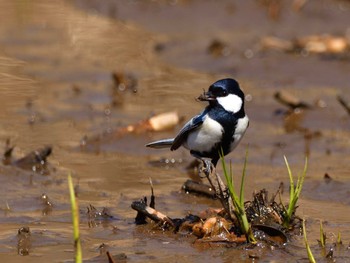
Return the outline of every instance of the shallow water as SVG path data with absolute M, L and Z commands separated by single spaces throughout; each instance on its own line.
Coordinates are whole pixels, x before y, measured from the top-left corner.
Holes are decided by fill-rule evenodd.
M 104 258 L 98 258 L 100 244 L 105 243 L 112 255 L 125 253 L 129 261 L 178 262 L 226 262 L 236 257 L 243 262 L 250 262 L 249 255 L 258 254 L 262 261 L 273 261 L 284 257 L 288 262 L 307 261 L 302 239 L 297 237 L 283 249 L 258 248 L 253 251 L 221 247 L 202 247 L 193 244 L 194 238 L 133 225 L 135 213 L 130 207 L 131 202 L 150 194 L 149 177 L 153 180 L 156 195 L 157 208 L 172 217 L 181 217 L 190 212 L 196 214 L 210 206 L 219 206 L 218 202 L 184 194 L 180 189 L 188 177 L 185 167 L 192 159 L 184 149 L 173 152 L 146 149 L 143 145 L 151 140 L 173 136 L 180 127 L 166 132 L 133 134 L 100 142 L 81 152 L 79 145 L 83 138 L 135 123 L 157 113 L 175 110 L 186 119 L 199 112 L 204 105 L 193 100 L 216 79 L 229 76 L 238 79 L 251 98 L 246 107 L 251 121 L 249 129 L 240 145 L 227 159 L 233 159 L 235 175 L 242 169 L 245 149 L 249 144 L 249 159 L 246 198 L 255 190 L 266 188 L 272 193 L 276 191 L 281 181 L 288 185 L 288 177 L 283 161 L 283 154 L 287 156 L 296 175 L 302 169 L 305 153 L 309 152 L 309 170 L 297 214 L 308 219 L 308 237 L 318 260 L 321 254 L 316 241 L 319 237 L 319 220 L 323 220 L 330 239 L 340 231 L 345 245 L 350 241 L 349 163 L 350 145 L 350 118 L 336 100 L 336 95 L 342 94 L 350 100 L 349 85 L 350 60 L 346 58 L 328 57 L 314 55 L 302 56 L 273 51 L 259 51 L 258 44 L 261 37 L 271 35 L 289 38 L 318 33 L 348 34 L 350 4 L 345 1 L 321 1 L 317 4 L 310 2 L 299 12 L 293 12 L 289 3 L 284 3 L 278 21 L 270 20 L 266 8 L 257 2 L 234 4 L 229 1 L 168 1 L 76 1 L 0 1 L 0 88 L 1 92 L 0 133 L 3 149 L 8 138 L 16 146 L 14 154 L 19 157 L 45 145 L 53 145 L 53 155 L 49 157 L 50 175 L 42 175 L 11 166 L 0 166 L 1 198 L 0 229 L 0 262 L 45 262 L 73 260 L 72 230 L 66 173 L 72 172 L 75 184 L 79 185 L 79 203 L 81 210 L 81 229 L 84 260 L 107 262 Z M 299 125 L 321 134 L 307 141 L 300 132 L 287 133 L 284 128 L 283 115 L 275 112 L 284 108 L 273 99 L 274 92 L 283 88 L 313 105 L 318 100 L 325 102 L 326 108 L 315 107 L 301 116 Z M 137 80 L 137 93 L 130 90 L 119 91 L 116 106 L 111 104 L 114 99 L 111 73 L 115 71 L 131 73 Z M 31 228 L 29 256 L 18 256 L 17 230 L 24 225 Z M 85 209 L 90 203 L 99 210 L 108 207 L 115 219 L 108 221 L 89 222 Z M 214 57 L 206 49 L 215 38 L 227 44 L 227 56 Z M 164 157 L 184 160 L 179 165 L 154 167 L 149 162 Z M 339 262 L 349 261 L 349 251 L 338 252 Z M 49 212 L 41 199 L 44 192 L 53 205 Z M 326 172 L 334 179 L 329 182 L 323 179 Z

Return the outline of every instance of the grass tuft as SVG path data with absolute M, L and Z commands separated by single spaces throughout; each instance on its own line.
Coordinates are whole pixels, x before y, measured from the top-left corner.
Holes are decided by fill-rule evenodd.
M 74 188 L 71 175 L 69 172 L 68 177 L 68 183 L 70 195 L 71 208 L 72 212 L 73 230 L 74 241 L 75 255 L 75 262 L 78 263 L 82 263 L 82 254 L 80 238 L 79 229 L 79 214 L 77 202 L 76 200 Z
M 307 170 L 308 164 L 308 160 L 306 157 L 305 162 L 303 173 L 298 175 L 296 186 L 294 183 L 293 176 L 288 162 L 286 157 L 284 155 L 284 158 L 287 168 L 290 181 L 290 196 L 289 201 L 288 208 L 284 208 L 285 210 L 284 216 L 283 219 L 283 226 L 288 227 L 290 225 L 292 217 L 294 214 L 297 206 L 296 205 L 302 190 L 303 185 Z
M 223 151 L 221 151 L 220 156 L 222 164 L 223 170 L 224 175 L 226 180 L 228 190 L 235 210 L 233 211 L 239 223 L 241 231 L 245 234 L 248 242 L 254 244 L 257 242 L 253 234 L 250 223 L 248 221 L 247 216 L 245 211 L 244 200 L 244 185 L 246 173 L 247 164 L 248 150 L 246 152 L 244 166 L 243 168 L 239 196 L 236 191 L 234 183 L 232 169 L 230 164 L 230 171 L 228 171 L 225 163 Z

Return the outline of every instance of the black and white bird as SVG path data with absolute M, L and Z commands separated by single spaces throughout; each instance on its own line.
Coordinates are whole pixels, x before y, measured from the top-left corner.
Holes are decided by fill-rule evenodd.
M 147 144 L 146 147 L 157 148 L 170 148 L 171 151 L 176 150 L 181 146 L 187 148 L 193 156 L 202 160 L 209 159 L 215 168 L 220 157 L 221 148 L 225 156 L 231 152 L 238 144 L 244 135 L 249 124 L 248 116 L 245 114 L 244 105 L 245 97 L 237 81 L 233 79 L 228 78 L 219 80 L 211 85 L 208 90 L 197 98 L 201 101 L 208 101 L 209 105 L 205 108 L 203 112 L 196 116 L 186 123 L 175 138 L 161 140 L 153 142 Z

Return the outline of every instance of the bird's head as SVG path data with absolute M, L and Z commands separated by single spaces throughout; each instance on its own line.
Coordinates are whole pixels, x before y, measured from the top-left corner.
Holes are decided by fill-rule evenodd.
M 212 105 L 220 104 L 225 110 L 230 112 L 235 113 L 239 112 L 244 106 L 244 94 L 240 88 L 238 83 L 235 79 L 226 78 L 228 79 L 223 79 L 216 82 L 212 84 L 209 88 L 207 92 L 205 92 L 198 97 L 198 100 L 203 101 L 208 101 Z

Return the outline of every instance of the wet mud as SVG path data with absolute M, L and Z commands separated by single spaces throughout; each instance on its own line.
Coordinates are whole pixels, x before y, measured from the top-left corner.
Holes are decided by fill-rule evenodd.
M 348 246 L 350 239 L 350 116 L 346 106 L 350 100 L 350 61 L 348 44 L 339 52 L 322 49 L 326 45 L 319 42 L 287 50 L 283 48 L 298 40 L 317 35 L 340 37 L 349 44 L 350 1 L 336 0 L 306 1 L 305 5 L 297 6 L 303 1 L 220 1 L 105 1 L 56 0 L 52 1 L 0 1 L 0 106 L 0 150 L 5 154 L 0 170 L 0 262 L 37 262 L 72 261 L 74 255 L 71 216 L 67 178 L 68 172 L 72 173 L 80 209 L 80 226 L 84 260 L 92 262 L 108 262 L 106 251 L 118 262 L 148 261 L 157 262 L 226 262 L 236 258 L 243 262 L 250 262 L 254 259 L 269 262 L 283 258 L 290 262 L 308 262 L 302 236 L 296 235 L 283 247 L 263 246 L 245 249 L 195 242 L 197 238 L 192 235 L 162 231 L 154 225 L 134 225 L 136 213 L 130 206 L 132 202 L 150 194 L 149 178 L 152 178 L 158 209 L 173 218 L 200 213 L 209 207 L 220 208 L 219 200 L 184 192 L 181 186 L 197 172 L 189 168 L 193 159 L 184 148 L 174 152 L 148 149 L 143 146 L 153 140 L 174 136 L 183 123 L 203 108 L 203 103 L 194 101 L 212 82 L 224 77 L 237 78 L 246 94 L 246 111 L 250 119 L 250 126 L 241 143 L 225 160 L 232 160 L 235 180 L 239 181 L 247 146 L 249 151 L 245 196 L 251 201 L 253 192 L 266 188 L 272 194 L 284 183 L 283 200 L 288 200 L 288 174 L 282 157 L 286 155 L 294 172 L 302 171 L 305 156 L 309 157 L 309 166 L 297 213 L 302 218 L 306 218 L 309 242 L 317 260 L 324 260 L 324 252 L 319 246 L 319 221 L 323 220 L 328 239 L 327 254 L 340 231 L 344 247 L 334 247 L 334 256 L 338 263 L 350 261 Z M 142 129 L 135 132 L 117 133 L 132 125 L 136 125 L 159 114 L 176 111 L 180 123 L 162 131 Z M 289 102 L 290 95 L 309 107 L 293 107 L 276 99 L 276 94 L 286 94 Z M 281 42 L 271 42 L 271 36 Z

